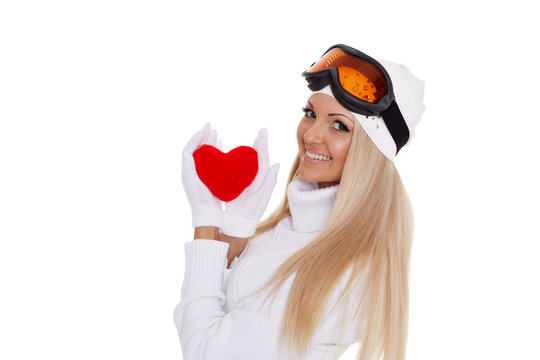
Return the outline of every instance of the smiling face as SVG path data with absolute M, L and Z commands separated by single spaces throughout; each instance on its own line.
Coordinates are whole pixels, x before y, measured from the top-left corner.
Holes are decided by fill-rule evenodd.
M 299 174 L 303 180 L 310 182 L 318 182 L 319 188 L 331 186 L 339 183 L 352 138 L 353 130 L 356 124 L 356 120 L 352 113 L 341 105 L 337 100 L 330 96 L 322 93 L 317 93 L 309 99 L 304 110 L 305 114 L 298 126 L 297 137 L 300 159 Z

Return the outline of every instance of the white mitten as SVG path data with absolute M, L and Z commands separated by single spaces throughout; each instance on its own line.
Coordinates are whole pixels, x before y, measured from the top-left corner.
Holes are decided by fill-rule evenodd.
M 217 132 L 211 129 L 209 122 L 198 132 L 193 136 L 183 150 L 182 169 L 182 181 L 186 195 L 191 206 L 193 227 L 210 226 L 221 227 L 223 220 L 223 212 L 220 200 L 214 196 L 197 175 L 194 159 L 192 154 L 197 148 L 205 144 L 219 147 L 217 140 Z
M 244 238 L 252 236 L 266 208 L 277 180 L 277 175 L 279 168 L 279 164 L 275 164 L 269 168 L 269 160 L 266 129 L 261 129 L 255 141 L 253 146 L 258 155 L 258 171 L 256 176 L 252 183 L 235 199 L 227 203 L 225 209 L 223 224 L 221 231 L 229 236 Z

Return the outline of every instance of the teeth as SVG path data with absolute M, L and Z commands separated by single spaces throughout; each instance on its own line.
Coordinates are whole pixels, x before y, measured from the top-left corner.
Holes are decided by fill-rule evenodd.
M 323 155 L 314 154 L 310 152 L 306 149 L 306 155 L 310 158 L 318 160 L 323 161 L 331 160 L 331 158 Z

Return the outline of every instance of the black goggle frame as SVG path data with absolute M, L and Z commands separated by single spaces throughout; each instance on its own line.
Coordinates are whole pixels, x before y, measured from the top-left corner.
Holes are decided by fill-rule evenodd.
M 314 72 L 304 71 L 302 75 L 308 83 L 309 90 L 318 91 L 329 85 L 336 100 L 350 111 L 367 116 L 378 116 L 382 117 L 396 145 L 396 155 L 404 144 L 406 144 L 410 135 L 407 125 L 395 100 L 391 78 L 383 66 L 376 60 L 358 50 L 343 44 L 338 44 L 329 48 L 323 55 L 323 56 L 334 48 L 338 48 L 350 55 L 363 60 L 375 66 L 383 76 L 387 86 L 387 91 L 385 95 L 380 98 L 378 102 L 372 103 L 365 101 L 353 95 L 343 88 L 340 83 L 338 69 L 335 67 L 330 67 Z M 311 67 L 316 64 L 314 62 Z

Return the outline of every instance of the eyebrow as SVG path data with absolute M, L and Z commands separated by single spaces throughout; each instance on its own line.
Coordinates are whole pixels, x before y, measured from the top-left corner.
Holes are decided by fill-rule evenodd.
M 329 113 L 328 116 L 342 116 L 346 118 L 354 124 L 354 121 L 347 116 L 343 114 L 337 113 Z
M 329 113 L 328 116 L 342 116 L 346 118 L 347 119 L 352 122 L 352 124 L 356 123 L 349 117 L 343 114 L 337 113 Z M 313 104 L 308 100 L 308 104 L 313 108 L 314 108 Z

